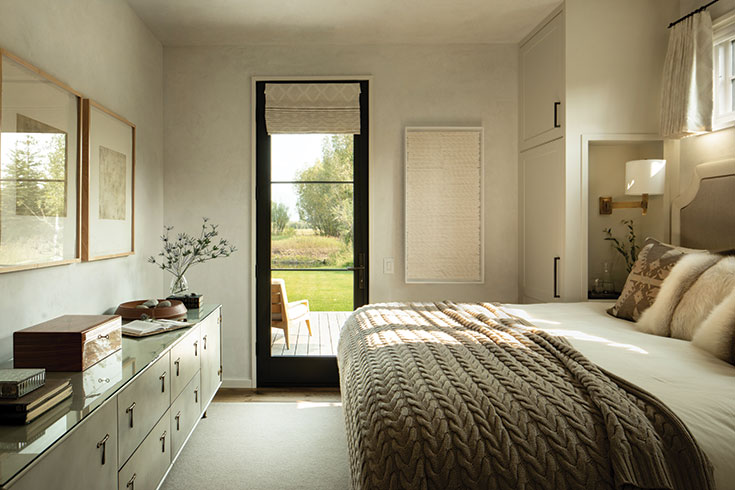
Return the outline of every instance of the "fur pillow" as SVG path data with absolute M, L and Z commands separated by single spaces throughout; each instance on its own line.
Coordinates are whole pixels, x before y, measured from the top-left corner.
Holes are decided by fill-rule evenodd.
M 697 339 L 694 344 L 729 362 L 733 362 L 735 343 L 735 257 L 727 257 L 706 253 L 685 255 L 674 267 L 664 282 L 654 304 L 642 314 L 635 327 L 644 332 L 686 340 Z
M 711 353 L 720 359 L 735 365 L 735 289 L 721 303 L 716 306 L 695 333 L 692 342 L 695 346 Z

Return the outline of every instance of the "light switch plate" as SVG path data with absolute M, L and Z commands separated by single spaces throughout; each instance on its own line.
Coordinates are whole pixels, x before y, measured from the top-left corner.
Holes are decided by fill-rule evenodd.
M 393 274 L 394 272 L 394 259 L 391 257 L 385 257 L 383 260 L 383 273 L 386 274 Z

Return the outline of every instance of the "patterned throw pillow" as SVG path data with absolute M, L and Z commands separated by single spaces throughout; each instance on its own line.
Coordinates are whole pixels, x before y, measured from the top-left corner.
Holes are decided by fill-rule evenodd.
M 630 321 L 636 321 L 645 310 L 652 305 L 664 280 L 678 260 L 687 253 L 698 251 L 666 244 L 649 237 L 645 242 L 623 288 L 622 292 L 615 305 L 606 311 L 613 316 Z

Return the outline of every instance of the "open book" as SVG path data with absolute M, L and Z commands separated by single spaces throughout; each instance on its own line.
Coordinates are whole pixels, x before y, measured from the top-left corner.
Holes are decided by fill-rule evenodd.
M 158 319 L 156 320 L 136 320 L 123 325 L 122 326 L 122 331 L 123 335 L 135 337 L 142 337 L 161 333 L 178 329 L 192 326 L 194 323 L 183 321 L 179 321 L 163 319 Z

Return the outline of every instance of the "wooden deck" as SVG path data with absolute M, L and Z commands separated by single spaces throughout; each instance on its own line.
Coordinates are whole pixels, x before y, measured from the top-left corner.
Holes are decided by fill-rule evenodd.
M 290 331 L 290 348 L 286 349 L 283 330 L 272 328 L 271 356 L 336 356 L 340 330 L 344 322 L 351 312 L 310 312 L 312 336 L 310 336 L 305 322 L 301 322 Z

